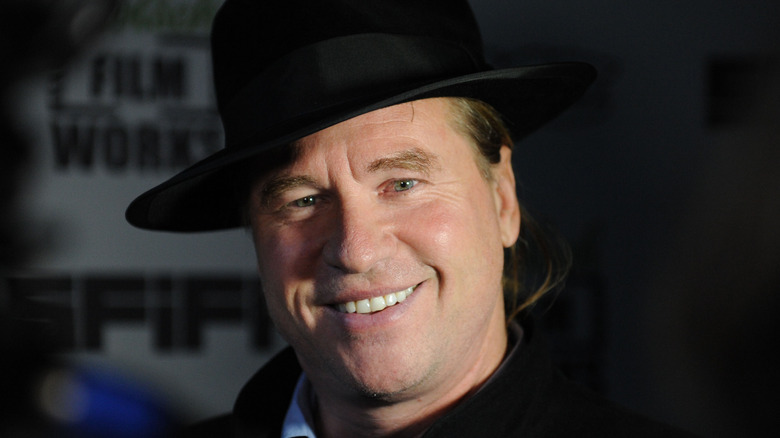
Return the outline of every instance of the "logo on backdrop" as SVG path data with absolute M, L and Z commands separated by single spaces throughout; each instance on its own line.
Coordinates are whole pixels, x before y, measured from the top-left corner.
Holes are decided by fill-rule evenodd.
M 252 276 L 225 274 L 213 275 L 191 274 L 172 275 L 168 274 L 147 275 L 128 273 L 87 273 L 77 275 L 55 274 L 32 277 L 9 277 L 7 286 L 13 295 L 30 303 L 29 308 L 21 308 L 17 317 L 33 321 L 46 321 L 51 324 L 53 334 L 60 345 L 73 351 L 98 351 L 104 348 L 106 330 L 112 326 L 128 325 L 149 330 L 151 345 L 156 351 L 200 351 L 203 347 L 204 332 L 212 324 L 233 325 L 247 330 L 252 350 L 261 351 L 268 348 L 272 343 L 271 326 L 258 278 Z
M 213 96 L 208 36 L 208 24 L 213 10 L 205 9 L 197 16 L 196 6 L 202 9 L 210 2 L 201 1 L 195 6 L 165 2 L 171 14 L 161 15 L 159 6 L 151 16 L 129 2 L 119 15 L 115 27 L 76 62 L 52 77 L 48 95 L 49 120 L 54 169 L 60 172 L 84 172 L 103 170 L 111 173 L 134 172 L 170 172 L 187 166 L 222 148 L 223 135 Z M 178 17 L 191 17 L 189 22 L 176 21 Z M 157 23 L 161 16 L 170 20 Z M 179 11 L 183 6 L 190 9 Z

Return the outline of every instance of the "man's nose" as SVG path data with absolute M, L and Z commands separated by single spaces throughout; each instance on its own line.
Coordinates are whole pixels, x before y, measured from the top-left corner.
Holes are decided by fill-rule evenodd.
M 380 208 L 368 199 L 342 201 L 332 220 L 331 230 L 323 250 L 323 256 L 326 263 L 347 273 L 366 273 L 380 261 L 386 258 L 395 248 L 395 240 L 392 236 L 390 218 L 383 214 Z

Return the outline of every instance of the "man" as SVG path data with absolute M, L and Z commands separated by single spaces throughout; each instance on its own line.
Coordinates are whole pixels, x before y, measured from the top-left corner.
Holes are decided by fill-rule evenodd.
M 478 30 L 466 1 L 289 1 L 278 4 L 228 0 L 216 17 L 212 36 L 215 85 L 226 134 L 226 148 L 138 198 L 128 209 L 127 220 L 138 226 L 159 230 L 194 231 L 245 225 L 251 227 L 264 294 L 272 321 L 291 346 L 265 366 L 243 390 L 232 413 L 194 427 L 189 436 L 289 437 L 408 436 L 675 436 L 672 430 L 624 411 L 562 379 L 552 368 L 529 320 L 513 317 L 542 293 L 504 295 L 504 266 L 525 222 L 515 191 L 509 134 L 500 117 L 505 117 L 516 138 L 527 134 L 572 103 L 595 77 L 590 65 L 561 64 L 492 71 L 484 62 Z

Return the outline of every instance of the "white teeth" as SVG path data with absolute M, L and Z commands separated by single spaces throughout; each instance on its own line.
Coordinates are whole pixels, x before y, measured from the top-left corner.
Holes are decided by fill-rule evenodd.
M 382 296 L 356 301 L 351 301 L 337 305 L 337 309 L 343 313 L 357 313 L 366 314 L 380 311 L 386 308 L 402 302 L 413 292 L 416 286 L 409 287 L 411 288 Z
M 371 313 L 370 302 L 368 299 L 364 299 L 356 302 L 357 313 L 365 314 L 366 313 Z
M 377 311 L 382 310 L 387 307 L 386 302 L 383 296 L 379 297 L 375 297 L 370 299 L 370 307 L 371 311 Z

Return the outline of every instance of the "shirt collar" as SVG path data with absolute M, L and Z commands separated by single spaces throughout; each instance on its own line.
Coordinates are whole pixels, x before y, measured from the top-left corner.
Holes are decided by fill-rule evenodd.
M 310 393 L 310 385 L 306 377 L 305 373 L 302 372 L 299 378 L 286 414 L 283 424 L 281 438 L 297 438 L 301 437 L 310 438 L 317 438 L 309 421 L 312 417 L 311 412 Z

